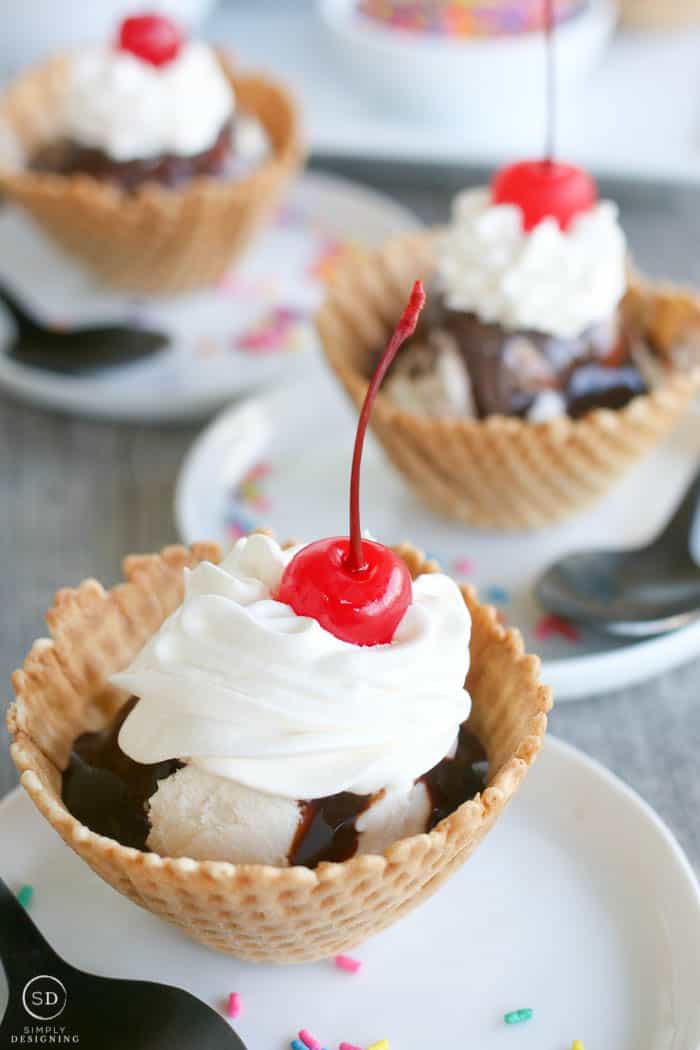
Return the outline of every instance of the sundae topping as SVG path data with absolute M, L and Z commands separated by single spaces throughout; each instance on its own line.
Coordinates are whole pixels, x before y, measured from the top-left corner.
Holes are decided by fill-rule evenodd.
M 117 732 L 138 698 L 132 697 L 107 729 L 82 735 L 75 741 L 68 768 L 63 775 L 63 800 L 73 815 L 93 830 L 139 850 L 153 850 L 163 856 L 187 856 L 193 859 L 229 861 L 233 863 L 300 864 L 311 867 L 323 861 L 343 861 L 358 853 L 381 853 L 394 841 L 427 831 L 469 798 L 484 790 L 487 782 L 487 757 L 476 739 L 463 725 L 454 748 L 431 770 L 419 778 L 407 791 L 382 791 L 368 797 L 345 792 L 326 798 L 298 801 L 249 789 L 235 782 L 177 762 L 145 767 L 127 757 L 117 747 Z
M 118 744 L 134 760 L 148 764 L 175 757 L 259 791 L 292 799 L 317 799 L 344 791 L 367 794 L 394 787 L 406 789 L 450 751 L 471 705 L 463 687 L 469 663 L 470 617 L 457 585 L 444 574 L 422 574 L 413 585 L 413 597 L 389 645 L 361 647 L 345 642 L 324 629 L 315 619 L 298 615 L 275 599 L 284 570 L 297 550 L 284 551 L 270 537 L 256 535 L 240 540 L 220 566 L 204 562 L 187 574 L 184 601 L 125 671 L 112 677 L 115 684 L 141 698 L 122 726 Z
M 553 216 L 544 218 L 528 231 L 524 229 L 520 205 L 494 202 L 487 187 L 460 193 L 454 201 L 452 221 L 442 240 L 438 256 L 437 285 L 449 310 L 475 315 L 480 321 L 497 324 L 509 331 L 533 331 L 565 339 L 576 337 L 586 330 L 612 318 L 626 289 L 626 246 L 614 203 L 604 200 L 575 215 L 565 230 Z
M 62 134 L 72 142 L 101 151 L 118 162 L 169 155 L 190 156 L 204 152 L 212 146 L 234 113 L 233 91 L 213 51 L 202 42 L 185 42 L 171 59 L 162 65 L 138 56 L 132 51 L 103 46 L 84 49 L 73 59 L 62 122 Z
M 510 204 L 519 207 L 523 227 L 525 231 L 533 230 L 544 218 L 554 218 L 562 230 L 567 230 L 575 217 L 591 209 L 597 203 L 597 190 L 594 182 L 586 172 L 572 165 L 546 160 L 515 163 L 498 171 L 492 180 L 491 195 L 494 204 Z
M 83 733 L 74 743 L 70 764 L 63 774 L 62 797 L 68 809 L 81 822 L 99 834 L 114 838 L 127 846 L 143 849 L 149 830 L 146 808 L 147 801 L 157 790 L 159 782 L 169 778 L 182 766 L 175 758 L 146 765 L 132 761 L 119 747 L 118 738 L 122 726 L 137 702 L 135 696 L 124 704 L 111 724 L 101 731 Z
M 357 570 L 349 566 L 351 546 L 348 537 L 336 537 L 317 541 L 302 548 L 284 573 L 276 598 L 291 607 L 300 616 L 311 617 L 336 637 L 354 645 L 373 646 L 391 642 L 411 600 L 411 579 L 405 564 L 383 545 L 367 539 L 362 539 L 362 564 Z
M 425 302 L 425 296 L 421 283 L 416 281 L 408 304 L 398 323 L 369 385 L 359 418 L 352 463 L 350 494 L 350 536 L 319 540 L 302 549 L 285 570 L 277 596 L 278 600 L 289 605 L 301 616 L 312 616 L 328 631 L 343 640 L 363 647 L 390 643 L 411 601 L 411 581 L 406 565 L 388 548 L 362 538 L 359 507 L 360 466 L 366 430 L 372 406 L 381 382 L 402 344 L 414 333 L 420 312 Z
M 122 23 L 118 37 L 118 49 L 132 53 L 143 61 L 157 67 L 164 65 L 174 60 L 178 55 L 182 46 L 183 38 L 180 30 L 176 23 L 166 17 L 156 14 L 128 17 Z
M 385 395 L 405 411 L 432 416 L 475 416 L 476 412 L 471 381 L 456 339 L 449 332 L 439 329 L 434 329 L 427 332 L 399 355 L 385 385 Z

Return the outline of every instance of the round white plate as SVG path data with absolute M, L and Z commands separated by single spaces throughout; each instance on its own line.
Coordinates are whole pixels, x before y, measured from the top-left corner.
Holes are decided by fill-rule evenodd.
M 419 502 L 370 437 L 365 451 L 362 482 L 363 526 L 383 542 L 392 543 L 407 539 L 421 547 L 457 579 L 473 581 L 483 597 L 500 608 L 505 621 L 522 629 L 527 646 L 544 658 L 543 676 L 560 700 L 584 697 L 635 683 L 700 654 L 700 621 L 667 636 L 633 643 L 583 630 L 542 615 L 532 593 L 533 581 L 548 564 L 567 551 L 598 545 L 628 547 L 646 542 L 663 524 L 696 466 L 700 451 L 700 419 L 691 415 L 668 442 L 645 461 L 598 507 L 566 524 L 530 533 L 499 533 L 469 529 L 432 514 Z M 349 471 L 356 416 L 338 386 L 320 363 L 303 382 L 225 411 L 198 437 L 183 463 L 175 496 L 176 521 L 183 540 L 216 539 L 229 546 L 238 535 L 266 524 L 282 537 L 305 541 L 346 531 Z
M 185 296 L 145 300 L 113 293 L 93 281 L 43 237 L 20 212 L 7 208 L 0 213 L 0 280 L 10 286 L 38 315 L 59 326 L 133 318 L 172 334 L 172 345 L 151 360 L 78 377 L 63 376 L 17 364 L 0 349 L 0 386 L 20 397 L 54 409 L 88 416 L 150 423 L 203 416 L 235 397 L 300 369 L 317 342 L 311 319 L 323 296 L 323 283 L 342 251 L 353 244 L 377 244 L 389 236 L 418 226 L 417 218 L 385 196 L 344 179 L 314 173 L 305 175 L 292 187 L 275 223 L 257 238 L 242 261 L 211 290 Z M 0 347 L 6 346 L 11 325 L 0 310 Z
M 388 1037 L 392 1050 L 435 1050 L 454 1046 L 482 1050 L 568 1050 L 577 1038 L 590 1050 L 697 1050 L 700 1045 L 700 889 L 678 844 L 651 809 L 610 773 L 567 745 L 550 738 L 521 791 L 472 859 L 427 903 L 353 953 L 365 963 L 358 977 L 338 972 L 330 962 L 290 967 L 245 964 L 202 948 L 112 891 L 60 841 L 23 793 L 13 793 L 0 806 L 0 874 L 15 889 L 27 882 L 35 887 L 30 912 L 49 942 L 74 965 L 104 975 L 156 980 L 184 987 L 219 1009 L 233 990 L 243 997 L 243 1014 L 235 1026 L 250 1050 L 284 1050 L 300 1028 L 308 1028 L 331 1050 L 343 1039 L 362 1047 Z M 534 1019 L 515 1028 L 503 1024 L 504 1012 L 531 1007 Z

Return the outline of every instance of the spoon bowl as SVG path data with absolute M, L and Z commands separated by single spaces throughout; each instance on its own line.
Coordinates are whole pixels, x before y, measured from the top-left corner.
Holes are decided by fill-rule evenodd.
M 567 555 L 546 570 L 536 584 L 536 594 L 544 608 L 558 616 L 613 633 L 633 637 L 643 637 L 668 632 L 686 624 L 700 615 L 700 567 L 691 553 L 690 536 L 700 494 L 700 470 L 690 485 L 677 509 L 659 536 L 646 547 L 629 550 L 588 550 Z
M 25 309 L 8 289 L 0 286 L 0 301 L 10 314 L 15 326 L 15 335 L 7 352 L 8 356 L 22 364 L 67 375 L 98 371 L 107 367 L 131 363 L 148 357 L 168 346 L 169 339 L 164 333 L 126 325 L 108 325 L 84 326 L 66 330 L 43 325 Z
M 79 1045 L 89 1050 L 98 1047 L 102 1050 L 208 1050 L 246 1050 L 245 1046 L 226 1020 L 208 1006 L 186 991 L 154 982 L 107 978 L 86 973 L 66 963 L 49 945 L 4 882 L 0 878 L 0 957 L 9 985 L 8 1004 L 0 1026 L 0 1046 L 7 1047 L 18 1041 L 27 1026 L 60 1026 L 71 1036 L 79 1036 Z

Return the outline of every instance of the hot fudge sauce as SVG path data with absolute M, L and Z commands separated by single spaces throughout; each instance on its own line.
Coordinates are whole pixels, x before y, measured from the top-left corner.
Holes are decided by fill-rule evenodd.
M 182 768 L 183 763 L 175 759 L 147 765 L 136 762 L 122 752 L 118 744 L 119 730 L 138 700 L 133 696 L 120 710 L 110 725 L 101 731 L 82 734 L 74 744 L 69 764 L 63 775 L 62 798 L 69 811 L 82 823 L 97 833 L 110 837 L 124 845 L 146 851 L 150 828 L 147 803 L 158 787 L 158 782 Z M 331 796 L 301 802 L 299 827 L 289 853 L 289 863 L 313 868 L 322 861 L 341 862 L 355 855 L 360 844 L 356 820 L 372 802 L 373 796 L 342 792 Z M 486 756 L 476 737 L 462 726 L 454 757 L 447 757 L 419 779 L 427 789 L 431 806 L 427 832 L 462 804 L 485 788 L 487 780 Z
M 158 781 L 170 775 L 183 766 L 180 761 L 172 760 L 147 765 L 132 761 L 120 748 L 118 742 L 119 731 L 127 716 L 138 701 L 133 696 L 119 711 L 110 725 L 101 731 L 84 733 L 75 740 L 68 767 L 63 773 L 62 786 L 62 799 L 69 811 L 82 823 L 96 833 L 113 838 L 123 845 L 146 851 L 146 841 L 150 830 L 147 814 L 147 800 L 157 791 Z
M 345 792 L 330 797 L 302 803 L 302 820 L 290 854 L 290 863 L 304 865 L 312 868 L 322 861 L 345 861 L 356 854 L 360 840 L 355 820 L 371 805 L 372 797 Z M 462 726 L 454 756 L 445 758 L 432 769 L 417 780 L 426 786 L 431 806 L 430 815 L 425 831 L 429 831 L 463 803 L 482 791 L 487 784 L 487 764 L 486 755 L 478 740 L 466 727 Z
M 562 411 L 575 419 L 596 408 L 620 409 L 637 395 L 647 392 L 647 383 L 634 362 L 631 352 L 636 335 L 630 331 L 621 309 L 610 324 L 591 326 L 575 337 L 565 338 L 531 330 L 511 331 L 498 324 L 484 322 L 472 313 L 451 310 L 445 306 L 438 293 L 433 293 L 425 317 L 414 338 L 399 354 L 393 371 L 417 380 L 426 366 L 435 368 L 435 354 L 449 352 L 456 355 L 464 366 L 470 388 L 470 406 L 478 419 L 499 415 L 527 418 L 542 393 L 555 392 L 561 400 Z M 424 351 L 431 344 L 431 355 Z M 392 389 L 390 371 L 388 391 Z M 370 364 L 370 373 L 375 362 L 374 357 Z
M 30 162 L 31 170 L 68 176 L 80 174 L 114 183 L 126 192 L 133 192 L 146 182 L 154 182 L 170 188 L 176 188 L 196 176 L 224 177 L 231 158 L 235 140 L 233 125 L 229 122 L 222 129 L 211 147 L 195 155 L 180 155 L 168 153 L 148 158 L 118 161 L 102 150 L 64 139 L 48 143 L 37 151 Z

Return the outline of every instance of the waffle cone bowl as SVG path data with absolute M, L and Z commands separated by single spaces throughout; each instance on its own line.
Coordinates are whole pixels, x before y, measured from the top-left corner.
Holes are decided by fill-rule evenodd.
M 250 174 L 238 180 L 197 176 L 176 190 L 152 183 L 129 194 L 111 183 L 88 176 L 35 173 L 24 168 L 24 158 L 58 134 L 56 122 L 66 90 L 69 56 L 59 56 L 29 70 L 10 86 L 0 103 L 0 193 L 27 211 L 35 222 L 60 246 L 110 286 L 142 294 L 167 294 L 187 291 L 213 283 L 245 248 L 255 233 L 271 216 L 289 179 L 301 165 L 304 156 L 295 106 L 285 89 L 262 76 L 237 74 L 222 55 L 219 59 L 233 87 L 239 109 L 258 118 L 270 139 L 272 155 Z
M 483 420 L 420 415 L 398 408 L 380 391 L 373 406 L 371 425 L 388 456 L 429 509 L 474 526 L 504 529 L 531 529 L 557 522 L 596 502 L 668 434 L 700 388 L 700 367 L 696 364 L 669 371 L 662 385 L 618 410 L 597 409 L 576 420 L 564 416 L 540 423 L 496 415 Z M 371 357 L 382 345 L 401 312 L 414 279 L 432 277 L 437 232 L 431 231 L 396 238 L 374 252 L 348 254 L 339 265 L 316 322 L 326 358 L 358 409 L 366 394 Z M 691 336 L 700 337 L 700 301 L 685 290 L 647 284 L 633 276 L 623 306 L 662 354 Z
M 16 698 L 8 717 L 13 756 L 23 785 L 39 810 L 66 842 L 103 879 L 134 902 L 174 924 L 194 940 L 244 959 L 285 963 L 320 959 L 351 948 L 390 924 L 436 890 L 470 856 L 518 788 L 541 745 L 551 704 L 550 691 L 538 681 L 539 660 L 524 653 L 519 633 L 502 628 L 493 609 L 479 604 L 470 588 L 462 591 L 472 616 L 471 669 L 467 683 L 473 702 L 469 725 L 487 751 L 490 777 L 485 791 L 464 804 L 429 833 L 398 841 L 382 855 L 360 855 L 342 863 L 322 863 L 314 870 L 174 859 L 139 851 L 93 833 L 70 814 L 61 801 L 61 779 L 76 735 L 103 726 L 127 697 L 107 684 L 110 675 L 125 667 L 183 598 L 183 569 L 204 560 L 220 561 L 220 550 L 213 544 L 198 544 L 189 549 L 170 546 L 157 555 L 128 557 L 124 565 L 127 582 L 107 591 L 91 579 L 75 590 L 59 591 L 47 617 L 52 637 L 35 642 L 22 669 L 13 676 Z M 413 576 L 438 569 L 415 549 L 405 544 L 396 549 Z
M 627 27 L 647 29 L 672 29 L 697 24 L 700 20 L 700 2 L 696 0 L 620 0 L 619 7 L 622 24 Z

